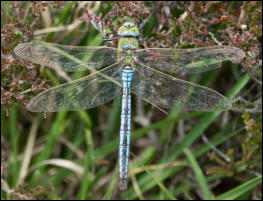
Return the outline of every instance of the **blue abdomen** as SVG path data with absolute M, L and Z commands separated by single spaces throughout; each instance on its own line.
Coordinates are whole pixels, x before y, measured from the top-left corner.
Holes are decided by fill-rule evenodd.
M 123 86 L 122 103 L 121 119 L 120 134 L 119 156 L 119 163 L 120 185 L 120 189 L 124 190 L 125 189 L 127 188 L 127 178 L 128 168 L 129 148 L 130 144 L 131 122 L 131 103 L 130 88 L 133 76 L 133 72 L 134 72 L 132 68 L 128 66 L 125 66 L 120 72 L 120 74 Z

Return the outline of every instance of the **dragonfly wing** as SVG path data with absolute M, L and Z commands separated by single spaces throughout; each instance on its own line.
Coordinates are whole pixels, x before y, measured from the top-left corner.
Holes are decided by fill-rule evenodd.
M 27 109 L 33 112 L 46 112 L 69 111 L 73 111 L 89 109 L 108 102 L 112 100 L 120 91 L 121 86 L 121 82 L 119 80 L 118 63 L 107 67 L 102 70 L 83 78 L 51 88 L 39 94 L 30 100 L 28 104 Z
M 74 71 L 92 71 L 95 69 L 99 69 L 113 64 L 117 62 L 117 49 L 108 47 L 96 47 L 88 46 L 84 47 L 74 46 L 68 46 L 50 43 L 42 42 L 32 42 L 28 43 L 19 44 L 13 51 L 20 57 L 27 60 L 37 64 L 41 64 L 47 66 L 51 68 L 61 68 L 65 71 L 73 72 Z
M 135 63 L 135 70 L 132 83 L 132 87 L 133 91 L 147 101 L 157 106 L 165 108 L 170 109 L 176 104 L 182 104 L 184 111 L 219 111 L 226 110 L 231 108 L 231 102 L 225 97 L 219 93 L 213 90 L 199 85 L 175 78 L 169 75 L 167 75 L 142 64 L 138 63 Z
M 139 62 L 143 64 L 151 67 L 159 71 L 168 72 L 172 74 L 176 74 L 185 73 L 185 74 L 192 73 L 201 72 L 213 69 L 220 68 L 223 61 L 231 60 L 231 61 L 235 62 L 245 57 L 244 51 L 238 48 L 229 46 L 213 46 L 211 47 L 196 48 L 186 49 L 180 49 L 158 48 L 151 48 L 138 50 L 136 54 Z

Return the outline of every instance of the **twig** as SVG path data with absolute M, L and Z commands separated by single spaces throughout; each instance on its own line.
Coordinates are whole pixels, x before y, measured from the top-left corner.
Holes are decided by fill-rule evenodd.
M 213 150 L 226 161 L 229 162 L 230 162 L 230 158 L 229 158 L 218 149 L 209 141 L 205 135 L 204 133 L 202 136 L 201 135 L 203 141 Z

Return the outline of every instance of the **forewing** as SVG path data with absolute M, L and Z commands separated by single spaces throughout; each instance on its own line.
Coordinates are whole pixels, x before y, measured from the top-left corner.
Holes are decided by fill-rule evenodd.
M 153 105 L 165 108 L 170 109 L 176 104 L 181 104 L 184 111 L 219 111 L 226 110 L 231 108 L 231 102 L 225 97 L 219 93 L 213 90 L 199 85 L 175 78 L 155 70 L 147 66 L 143 65 L 139 63 L 135 63 L 135 70 L 132 83 L 132 89 L 136 94 L 140 96 L 148 102 L 152 103 Z
M 36 97 L 32 98 L 28 104 L 27 109 L 33 112 L 46 112 L 69 111 L 73 111 L 89 109 L 108 102 L 112 100 L 120 91 L 122 85 L 119 79 L 118 64 L 115 64 L 102 70 L 83 78 L 51 88 L 37 95 Z
M 93 70 L 108 66 L 113 64 L 117 62 L 117 49 L 108 47 L 96 47 L 88 46 L 84 47 L 72 46 L 68 46 L 50 43 L 42 42 L 32 42 L 28 43 L 19 44 L 13 51 L 20 57 L 27 60 L 37 64 L 41 64 L 47 66 L 51 68 L 61 68 L 65 71 L 73 72 L 74 71 L 89 71 L 94 72 Z
M 186 49 L 176 49 L 158 48 L 154 48 L 142 49 L 137 51 L 137 56 L 138 62 L 153 68 L 159 71 L 166 72 L 173 74 L 177 74 L 186 73 L 184 74 L 192 73 L 201 72 L 221 67 L 222 62 L 229 60 L 235 62 L 245 57 L 244 51 L 238 48 L 229 46 L 213 46 L 211 47 L 196 48 Z

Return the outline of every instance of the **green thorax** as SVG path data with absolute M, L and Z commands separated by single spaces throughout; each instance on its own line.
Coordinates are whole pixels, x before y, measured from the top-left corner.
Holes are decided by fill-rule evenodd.
M 120 38 L 118 42 L 118 50 L 121 51 L 124 49 L 133 49 L 137 50 L 138 48 L 138 40 L 135 38 L 131 37 L 131 38 L 126 37 L 124 38 Z
M 122 54 L 118 54 L 118 60 L 122 58 L 123 58 L 126 64 L 127 65 L 131 65 L 133 54 L 134 51 L 138 49 L 138 40 L 135 38 L 128 38 L 124 37 L 126 38 L 121 38 L 118 43 L 118 51 Z

